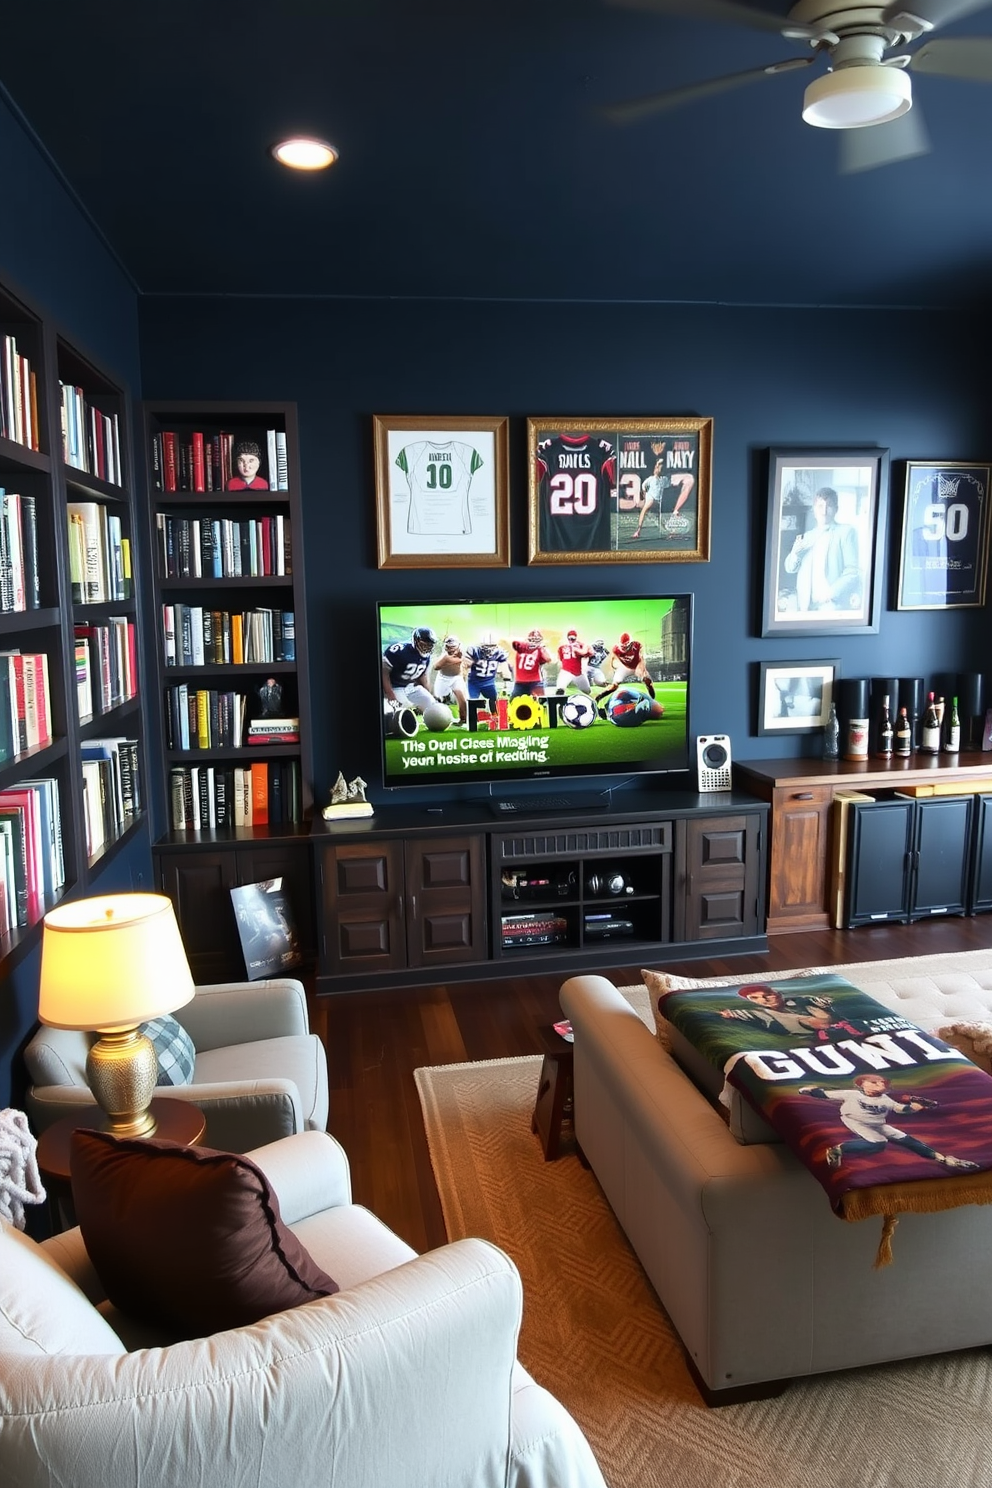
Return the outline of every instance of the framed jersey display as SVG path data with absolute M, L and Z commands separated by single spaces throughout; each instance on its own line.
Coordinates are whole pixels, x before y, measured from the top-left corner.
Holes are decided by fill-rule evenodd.
M 508 512 L 508 439 L 506 418 L 468 417 L 374 417 L 374 428 L 379 568 L 469 567 L 509 567 Z
M 952 462 L 921 462 L 907 461 L 897 601 L 898 610 L 980 607 L 985 603 L 990 524 L 989 501 L 990 465 Z
M 710 556 L 712 418 L 667 418 L 617 419 L 533 418 L 528 420 L 529 496 L 529 564 L 581 562 L 707 562 Z

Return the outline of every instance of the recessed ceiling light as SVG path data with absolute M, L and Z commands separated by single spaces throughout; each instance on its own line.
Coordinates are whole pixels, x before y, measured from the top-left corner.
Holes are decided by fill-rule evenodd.
M 335 163 L 338 157 L 338 151 L 329 143 L 321 139 L 306 137 L 292 137 L 279 142 L 270 149 L 275 159 L 289 168 L 306 171 L 322 170 Z

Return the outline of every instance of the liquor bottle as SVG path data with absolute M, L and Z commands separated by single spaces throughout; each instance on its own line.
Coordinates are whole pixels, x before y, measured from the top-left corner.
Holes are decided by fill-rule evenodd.
M 877 749 L 877 757 L 885 759 L 891 758 L 893 753 L 894 737 L 890 710 L 889 695 L 885 694 L 883 698 L 882 707 L 879 722 Z
M 823 747 L 822 756 L 824 760 L 839 759 L 840 726 L 835 703 L 831 700 L 830 711 L 824 727 Z
M 961 732 L 957 696 L 953 697 L 949 719 L 945 734 L 944 748 L 947 753 L 956 754 L 960 751 L 960 740 Z
M 912 726 L 906 708 L 902 707 L 899 712 L 899 716 L 895 736 L 894 752 L 897 757 L 908 757 L 912 754 L 913 740 Z
M 934 692 L 929 692 L 928 701 L 923 720 L 920 745 L 920 752 L 937 755 L 940 748 L 940 721 L 934 697 Z

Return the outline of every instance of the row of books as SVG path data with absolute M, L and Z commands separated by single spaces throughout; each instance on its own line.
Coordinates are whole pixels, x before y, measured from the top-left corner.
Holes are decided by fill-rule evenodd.
M 159 512 L 156 519 L 159 543 L 160 576 L 168 578 L 222 578 L 288 576 L 292 571 L 292 544 L 290 518 L 280 512 L 250 519 L 194 518 L 176 517 Z
M 165 666 L 235 665 L 296 660 L 295 613 L 266 608 L 243 612 L 214 611 L 203 607 L 178 603 L 162 605 L 162 631 Z
M 135 697 L 138 689 L 137 639 L 135 622 L 127 616 L 113 616 L 100 623 L 75 625 L 75 649 L 74 654 L 79 718 L 84 721 L 110 710 Z
M 302 820 L 302 794 L 299 761 L 263 761 L 244 767 L 231 767 L 212 765 L 173 766 L 170 773 L 172 827 L 176 830 L 189 830 L 298 823 Z
M 81 746 L 84 823 L 88 858 L 94 858 L 108 842 L 112 842 L 141 810 L 141 784 L 139 774 L 139 746 L 137 740 L 123 737 L 86 739 Z
M 66 881 L 58 785 L 52 776 L 20 781 L 16 787 L 0 791 L 0 929 L 6 931 L 32 923 L 44 913 L 46 905 Z
M 209 749 L 230 747 L 241 748 L 244 740 L 244 727 L 248 701 L 248 695 L 240 692 L 197 689 L 181 684 L 167 689 L 165 702 L 166 744 L 169 750 Z
M 130 545 L 129 539 L 124 535 L 121 517 L 101 502 L 67 502 L 69 542 L 69 561 L 72 598 L 76 604 L 116 602 L 131 598 L 133 591 Z
M 40 608 L 40 574 L 38 562 L 36 501 L 34 497 L 8 492 L 0 486 L 0 612 L 22 611 Z
M 2 356 L 0 360 L 0 435 L 34 450 L 40 450 L 36 375 L 31 368 L 27 357 L 18 352 L 16 338 L 9 333 L 2 336 Z
M 61 424 L 63 457 L 66 464 L 87 472 L 111 484 L 122 486 L 124 481 L 121 457 L 119 419 L 116 412 L 108 415 L 87 401 L 83 388 L 61 382 Z
M 23 653 L 9 649 L 0 653 L 0 763 L 8 761 L 29 750 L 51 741 L 51 707 L 48 656 L 44 653 Z
M 268 429 L 263 437 L 220 431 L 212 434 L 201 431 L 182 433 L 172 430 L 162 430 L 154 435 L 152 441 L 152 478 L 155 488 L 167 492 L 203 493 L 231 489 L 268 489 L 284 491 L 289 489 L 286 435 L 284 431 Z M 239 452 L 254 451 L 255 464 L 246 468 L 238 464 Z

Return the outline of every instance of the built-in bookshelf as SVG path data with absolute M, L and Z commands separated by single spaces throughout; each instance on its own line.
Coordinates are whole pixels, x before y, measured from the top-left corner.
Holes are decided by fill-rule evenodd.
M 286 876 L 297 916 L 306 925 L 312 922 L 309 834 L 313 774 L 304 603 L 301 504 L 296 408 L 290 403 L 152 402 L 143 407 L 155 622 L 156 714 L 165 768 L 158 805 L 169 827 L 153 846 L 159 886 L 173 897 L 193 971 L 201 980 L 238 971 L 240 959 L 230 909 L 229 888 L 264 878 Z
M 83 894 L 143 819 L 144 761 L 138 659 L 140 648 L 133 575 L 134 507 L 131 487 L 128 401 L 123 390 L 19 291 L 0 285 L 0 849 L 0 972 L 38 939 L 43 914 L 64 896 Z M 91 540 L 80 549 L 73 512 L 85 511 Z M 125 807 L 116 768 L 124 755 L 130 781 Z M 102 767 L 96 760 L 106 739 L 115 741 Z M 72 404 L 71 443 L 66 409 Z

